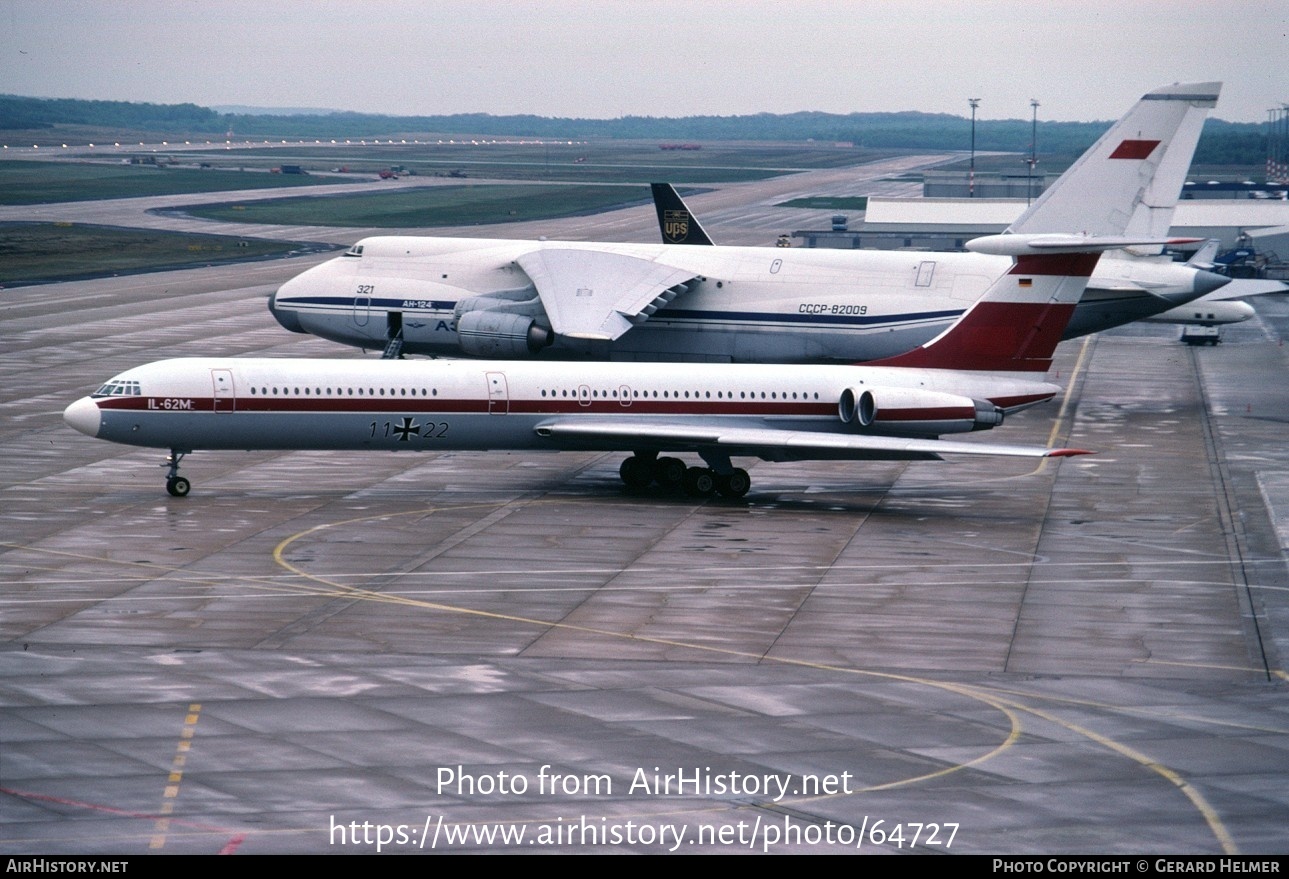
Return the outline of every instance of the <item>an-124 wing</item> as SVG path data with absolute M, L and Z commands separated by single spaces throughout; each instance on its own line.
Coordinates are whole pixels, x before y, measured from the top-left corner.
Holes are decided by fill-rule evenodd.
M 554 418 L 535 427 L 538 436 L 550 438 L 561 448 L 577 447 L 583 440 L 590 448 L 602 449 L 608 439 L 628 450 L 634 441 L 641 447 L 658 447 L 671 451 L 700 451 L 719 449 L 730 455 L 751 455 L 767 460 L 821 459 L 864 460 L 938 460 L 942 454 L 984 455 L 1020 457 L 1065 457 L 1092 453 L 1085 450 L 976 442 L 892 437 L 863 434 L 846 434 L 676 422 L 664 419 L 592 420 Z
M 572 338 L 611 341 L 621 336 L 634 325 L 644 322 L 658 309 L 685 291 L 695 276 L 694 272 L 635 256 L 589 249 L 569 248 L 544 248 L 519 256 L 516 261 L 533 282 L 555 333 Z

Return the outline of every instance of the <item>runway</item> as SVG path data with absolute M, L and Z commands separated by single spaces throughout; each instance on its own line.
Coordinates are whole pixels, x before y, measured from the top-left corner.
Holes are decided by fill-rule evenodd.
M 746 461 L 754 487 L 741 503 L 621 491 L 617 455 L 196 453 L 183 463 L 194 490 L 183 500 L 165 494 L 161 454 L 86 439 L 60 423 L 62 407 L 129 365 L 180 355 L 363 356 L 281 330 L 266 311 L 267 295 L 315 258 L 4 290 L 0 386 L 0 849 L 12 854 L 472 852 L 919 852 L 1018 854 L 1284 853 L 1289 814 L 1289 574 L 1289 449 L 1284 442 L 1289 302 L 1269 296 L 1215 348 L 1186 348 L 1169 328 L 1129 328 L 1062 345 L 1054 373 L 1066 397 L 1008 421 L 999 440 L 1090 447 L 1098 455 L 1054 461 L 769 464 Z

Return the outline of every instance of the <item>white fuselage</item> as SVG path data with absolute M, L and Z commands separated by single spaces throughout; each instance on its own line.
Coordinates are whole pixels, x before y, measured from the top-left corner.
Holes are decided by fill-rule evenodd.
M 458 321 L 473 307 L 498 307 L 543 322 L 545 313 L 539 292 L 516 259 L 543 249 L 622 255 L 667 263 L 695 276 L 685 291 L 614 341 L 598 341 L 555 335 L 553 344 L 532 353 L 521 346 L 514 356 L 559 359 L 773 363 L 859 362 L 893 356 L 923 344 L 950 326 L 1010 265 L 1009 259 L 988 254 L 550 242 L 388 236 L 366 239 L 349 252 L 284 283 L 271 300 L 270 307 L 283 326 L 361 348 L 382 349 L 394 331 L 401 331 L 403 353 L 451 356 L 474 354 L 463 341 Z M 1223 282 L 1216 276 L 1167 261 L 1103 258 L 1066 331 L 1066 339 L 1135 320 L 1185 302 Z
M 570 449 L 648 451 L 697 449 L 691 428 L 765 430 L 765 446 L 730 452 L 775 458 L 790 457 L 790 432 L 853 434 L 860 429 L 839 417 L 839 403 L 848 389 L 950 394 L 1009 411 L 1048 399 L 1059 389 L 1039 379 L 936 369 L 919 370 L 881 367 L 728 365 L 697 371 L 684 364 L 600 364 L 459 360 L 326 360 L 195 358 L 155 362 L 120 373 L 95 394 L 69 405 L 64 418 L 81 433 L 120 443 L 169 449 L 378 449 L 405 450 Z M 875 426 L 875 432 L 923 437 L 941 432 L 934 413 L 925 406 L 916 413 L 918 424 L 905 431 L 890 421 Z M 590 420 L 604 429 L 596 436 L 572 437 L 547 433 L 549 424 L 575 425 Z M 876 458 L 840 449 L 815 451 L 804 457 Z M 685 431 L 669 440 L 668 429 Z

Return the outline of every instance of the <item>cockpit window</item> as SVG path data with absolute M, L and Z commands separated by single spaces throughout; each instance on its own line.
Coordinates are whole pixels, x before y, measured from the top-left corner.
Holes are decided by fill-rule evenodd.
M 343 254 L 346 257 L 361 257 L 363 252 L 364 246 L 360 244 L 356 244 Z
M 103 385 L 90 396 L 94 398 L 98 398 L 114 396 L 141 396 L 141 387 L 139 381 L 112 380 Z

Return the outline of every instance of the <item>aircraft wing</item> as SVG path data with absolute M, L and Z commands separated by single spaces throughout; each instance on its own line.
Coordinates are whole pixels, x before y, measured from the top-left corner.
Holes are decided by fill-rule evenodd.
M 901 460 L 939 460 L 942 454 L 986 455 L 1024 457 L 1064 457 L 1091 453 L 1084 450 L 940 440 L 730 426 L 685 424 L 664 419 L 623 421 L 568 419 L 557 419 L 540 423 L 535 429 L 539 436 L 570 441 L 635 440 L 642 447 L 659 445 L 669 450 L 695 450 L 721 448 L 732 454 L 752 455 L 768 460 L 788 460 L 804 456 L 815 458 Z
M 687 289 L 685 285 L 696 277 L 693 271 L 630 255 L 578 248 L 544 248 L 519 256 L 516 261 L 535 285 L 554 332 L 567 337 L 610 341 L 618 338 L 633 326 L 646 320 L 659 308 Z
M 1289 234 L 1289 225 L 1280 225 L 1282 226 L 1266 227 L 1245 230 L 1245 234 L 1254 239 L 1266 237 L 1272 237 Z

